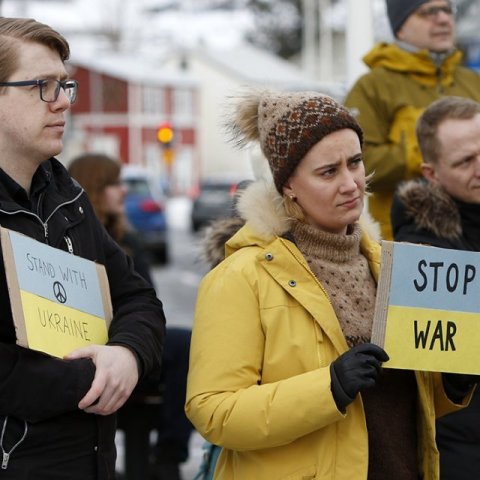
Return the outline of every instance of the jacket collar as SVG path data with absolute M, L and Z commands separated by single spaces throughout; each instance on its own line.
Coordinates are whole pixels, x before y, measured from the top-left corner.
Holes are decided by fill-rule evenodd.
M 402 206 L 402 219 L 398 218 L 398 220 L 406 223 L 415 223 L 417 227 L 430 231 L 437 237 L 453 240 L 458 239 L 462 234 L 462 229 L 461 218 L 457 203 L 440 187 L 438 187 L 423 179 L 417 179 L 401 183 L 397 194 Z
M 382 67 L 388 70 L 409 74 L 419 83 L 429 86 L 434 86 L 440 81 L 443 87 L 450 86 L 453 82 L 453 77 L 455 69 L 460 65 L 462 58 L 462 53 L 458 50 L 454 50 L 450 53 L 446 55 L 441 64 L 437 64 L 428 50 L 407 51 L 394 43 L 378 43 L 363 59 L 366 65 L 372 69 L 378 67 Z
M 63 165 L 56 158 L 51 158 L 40 165 L 34 175 L 32 182 L 32 194 L 38 194 L 43 191 L 47 191 L 48 203 L 53 209 L 59 203 L 70 200 L 76 197 L 82 190 L 78 183 L 73 180 L 68 173 Z M 26 197 L 26 194 L 22 187 L 15 182 L 12 178 L 2 171 L 0 175 L 0 209 L 7 211 L 26 210 L 31 210 L 25 202 L 18 201 L 22 196 Z
M 299 302 L 320 323 L 324 332 L 331 340 L 338 352 L 343 352 L 348 349 L 344 336 L 338 323 L 335 319 L 335 314 L 331 302 L 318 302 L 318 290 L 310 288 L 296 288 L 297 285 L 310 285 L 313 280 L 328 299 L 328 295 L 309 267 L 305 259 L 295 244 L 290 241 L 285 234 L 289 231 L 291 222 L 288 218 L 283 207 L 283 201 L 272 182 L 261 180 L 252 184 L 242 193 L 237 206 L 240 214 L 247 222 L 226 244 L 225 251 L 227 256 L 244 247 L 251 246 L 260 247 L 256 259 L 275 281 Z M 364 216 L 361 221 L 363 233 L 361 240 L 361 249 L 368 261 L 374 278 L 378 281 L 380 253 L 380 245 L 365 231 L 369 231 L 374 237 L 377 233 L 378 226 Z
M 29 208 L 31 207 L 31 198 L 36 198 L 48 185 L 51 179 L 51 170 L 43 164 L 37 168 L 32 179 L 31 186 L 30 198 L 24 188 L 20 185 L 2 169 L 0 169 L 0 185 L 6 195 L 5 195 L 24 207 Z
M 290 229 L 291 221 L 288 217 L 283 206 L 283 202 L 282 198 L 274 186 L 273 181 L 265 180 L 260 180 L 253 183 L 243 191 L 239 199 L 237 206 L 240 216 L 246 220 L 251 225 L 252 229 L 267 240 L 280 236 Z
M 237 232 L 226 244 L 226 255 L 230 254 L 242 247 L 255 245 L 265 248 L 275 239 L 279 237 L 286 237 L 286 233 L 290 230 L 292 220 L 287 215 L 283 206 L 283 200 L 272 181 L 262 179 L 253 183 L 241 193 L 237 205 L 240 216 L 246 220 L 246 225 Z M 363 233 L 361 243 L 362 249 L 368 258 L 376 254 L 376 248 L 371 245 L 376 244 L 380 237 L 378 224 L 365 211 L 360 220 Z

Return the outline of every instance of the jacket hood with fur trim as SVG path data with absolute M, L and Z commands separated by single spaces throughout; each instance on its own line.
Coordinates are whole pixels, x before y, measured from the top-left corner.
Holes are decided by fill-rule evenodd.
M 237 206 L 238 217 L 217 220 L 206 230 L 202 245 L 204 258 L 210 265 L 215 266 L 225 257 L 226 245 L 228 240 L 227 253 L 248 244 L 262 245 L 273 240 L 276 236 L 281 236 L 290 230 L 292 221 L 286 214 L 281 196 L 276 189 L 272 181 L 266 180 L 257 180 L 239 194 Z M 378 224 L 365 212 L 362 216 L 360 221 L 363 230 L 367 232 L 370 237 L 378 241 L 380 237 Z M 246 223 L 248 224 L 248 235 L 244 235 L 231 239 Z
M 399 186 L 392 208 L 392 224 L 395 240 L 412 241 L 416 239 L 404 238 L 402 232 L 408 229 L 425 230 L 432 233 L 436 237 L 452 240 L 458 239 L 462 234 L 461 219 L 457 204 L 444 190 L 422 179 L 406 181 Z
M 202 259 L 212 268 L 219 264 L 225 257 L 225 243 L 239 230 L 244 226 L 245 222 L 243 218 L 236 216 L 233 217 L 221 218 L 211 223 L 207 228 L 201 243 L 202 251 Z

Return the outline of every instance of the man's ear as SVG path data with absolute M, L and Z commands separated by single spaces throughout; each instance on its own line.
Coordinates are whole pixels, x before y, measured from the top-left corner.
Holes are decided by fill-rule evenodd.
M 436 172 L 435 167 L 432 163 L 422 163 L 421 166 L 421 170 L 424 177 L 431 183 L 435 185 L 438 185 L 438 180 L 436 176 Z
M 404 29 L 404 24 L 402 24 L 402 25 L 394 34 L 395 39 L 397 39 L 401 41 L 407 41 L 405 40 Z

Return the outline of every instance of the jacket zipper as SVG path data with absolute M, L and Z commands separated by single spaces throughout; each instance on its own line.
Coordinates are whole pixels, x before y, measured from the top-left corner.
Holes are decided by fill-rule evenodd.
M 48 237 L 48 222 L 59 209 L 74 202 L 84 193 L 83 187 L 80 192 L 72 199 L 57 205 L 45 221 L 42 221 L 39 215 L 27 210 L 21 209 L 13 211 L 7 211 L 0 208 L 0 213 L 8 215 L 14 215 L 22 213 L 32 216 L 40 222 L 44 230 L 45 241 L 47 245 L 49 244 Z M 26 421 L 24 421 L 24 430 L 23 434 L 16 444 L 7 452 L 4 448 L 3 442 L 6 428 L 8 421 L 8 415 L 4 420 L 0 437 L 0 447 L 2 455 L 1 464 L 1 469 L 6 471 L 11 456 L 15 449 L 23 442 L 27 435 L 28 429 L 28 425 Z M 73 254 L 73 245 L 71 240 L 66 234 L 64 238 L 67 244 L 68 252 Z M 43 195 L 39 201 L 39 206 L 43 197 Z
M 65 235 L 64 238 L 67 245 L 68 251 L 71 254 L 75 253 L 74 252 L 73 248 L 73 244 L 69 236 L 67 235 Z
M 438 93 L 443 94 L 442 77 L 442 73 L 441 66 L 437 66 L 436 69 L 437 87 L 437 89 Z
M 304 260 L 299 258 L 294 250 L 288 245 L 288 241 L 282 238 L 281 240 L 284 245 L 287 249 L 300 264 L 305 268 L 305 267 L 316 283 L 322 291 L 327 301 L 330 305 L 333 311 L 333 304 L 328 293 L 321 283 L 317 278 L 308 265 L 305 265 Z M 320 366 L 322 359 L 318 346 L 317 342 L 316 354 L 317 352 L 317 359 Z
M 45 243 L 49 246 L 49 241 L 48 222 L 52 217 L 59 209 L 76 201 L 84 192 L 83 187 L 80 192 L 72 199 L 64 202 L 58 205 L 55 208 L 47 218 L 44 222 L 39 215 L 27 210 L 20 209 L 13 211 L 7 211 L 0 208 L 0 213 L 8 215 L 13 215 L 17 214 L 22 213 L 32 216 L 40 222 L 43 227 L 44 231 Z M 71 244 L 71 240 L 69 239 L 70 243 L 70 247 L 67 241 L 67 247 L 69 248 L 69 252 L 73 254 L 73 247 Z
M 7 470 L 9 461 L 11 455 L 18 446 L 23 442 L 26 437 L 28 430 L 28 424 L 24 419 L 24 431 L 21 437 L 12 447 L 9 451 L 5 451 L 3 443 L 4 439 L 4 436 L 9 417 L 7 415 L 4 420 L 0 437 L 0 446 L 2 454 L 2 458 L 1 467 L 2 470 Z

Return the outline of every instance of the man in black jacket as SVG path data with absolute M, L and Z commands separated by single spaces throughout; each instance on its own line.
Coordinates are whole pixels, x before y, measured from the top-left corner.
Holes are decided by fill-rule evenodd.
M 0 261 L 0 479 L 5 480 L 105 480 L 114 478 L 115 452 L 115 411 L 122 406 L 138 382 L 160 365 L 165 324 L 162 306 L 153 289 L 134 271 L 131 261 L 111 239 L 98 221 L 84 192 L 53 156 L 61 152 L 66 112 L 76 98 L 77 83 L 69 79 L 64 63 L 69 57 L 69 45 L 61 35 L 47 26 L 30 19 L 0 18 L 0 224 L 47 244 L 104 265 L 107 272 L 113 309 L 113 316 L 107 345 L 95 345 L 74 351 L 63 360 L 17 345 L 2 257 Z
M 425 244 L 439 247 L 480 252 L 480 103 L 468 99 L 456 97 L 446 97 L 431 104 L 419 119 L 416 132 L 424 162 L 421 166 L 424 179 L 405 182 L 397 190 L 392 207 L 391 218 L 395 240 Z M 437 420 L 437 442 L 440 453 L 441 480 L 465 480 L 479 477 L 480 467 L 480 392 L 478 386 L 469 407 Z

